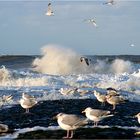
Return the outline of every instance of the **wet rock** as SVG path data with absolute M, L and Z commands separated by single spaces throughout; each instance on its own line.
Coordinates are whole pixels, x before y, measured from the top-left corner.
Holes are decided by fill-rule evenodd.
M 106 106 L 102 107 L 99 102 L 93 99 L 72 99 L 70 100 L 64 100 L 46 101 L 40 102 L 32 108 L 31 107 L 30 112 L 29 114 L 25 114 L 25 110 L 19 105 L 14 105 L 13 107 L 9 108 L 2 108 L 0 111 L 0 119 L 1 123 L 8 125 L 9 129 L 13 130 L 18 129 L 29 127 L 40 126 L 46 127 L 51 126 L 58 126 L 56 120 L 53 120 L 52 117 L 61 112 L 83 115 L 85 115 L 80 112 L 87 107 L 90 107 L 100 109 L 111 110 L 114 115 L 113 117 L 107 118 L 100 122 L 99 121 L 99 125 L 117 126 L 128 126 L 130 127 L 135 126 L 140 127 L 136 118 L 133 118 L 133 115 L 137 114 L 140 110 L 140 103 L 132 102 L 126 102 L 125 104 L 121 104 L 117 106 L 115 111 L 112 111 L 112 106 L 111 106 L 107 104 Z M 129 138 L 133 138 L 135 137 L 133 131 L 135 130 L 122 130 L 117 128 L 107 129 L 107 128 L 103 130 L 98 128 L 90 128 L 86 129 L 80 129 L 76 131 L 75 137 L 78 138 Z M 32 138 L 55 138 L 61 138 L 64 134 L 65 136 L 65 132 L 60 130 L 54 131 L 47 131 L 45 132 L 40 130 L 40 131 L 33 132 L 29 132 L 20 136 L 19 138 L 30 138 L 27 133 L 31 133 Z M 88 125 L 93 125 L 92 123 Z
M 135 131 L 133 130 L 128 130 L 116 128 L 115 127 L 113 128 L 103 128 L 105 129 L 101 128 L 82 128 L 75 131 L 74 136 L 73 138 L 76 139 L 107 139 L 129 139 L 136 138 L 135 134 L 134 136 Z M 24 134 L 20 134 L 17 139 L 60 139 L 64 136 L 66 135 L 66 131 L 60 130 L 53 130 L 55 131 L 49 130 L 47 131 L 40 130 L 36 131 L 28 132 Z

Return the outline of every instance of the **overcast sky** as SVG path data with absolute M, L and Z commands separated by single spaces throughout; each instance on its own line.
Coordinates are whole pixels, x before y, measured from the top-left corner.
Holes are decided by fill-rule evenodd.
M 27 1 L 20 1 L 0 1 L 0 54 L 21 54 L 25 55 L 34 54 L 40 54 L 40 49 L 45 45 L 50 44 L 54 44 L 61 45 L 64 47 L 70 48 L 81 54 L 98 55 L 110 55 L 127 54 L 140 55 L 140 1 L 116 1 L 115 5 L 103 5 L 104 1 L 100 0 L 96 1 L 91 1 L 87 2 L 86 0 L 78 1 L 66 1 L 55 0 L 51 1 L 53 10 L 56 16 L 46 17 L 45 13 L 47 9 L 47 5 L 49 1 L 39 1 L 35 0 Z M 84 22 L 84 19 L 89 19 L 94 18 L 98 24 L 97 28 L 88 23 Z M 130 44 L 134 44 L 135 46 L 131 48 Z

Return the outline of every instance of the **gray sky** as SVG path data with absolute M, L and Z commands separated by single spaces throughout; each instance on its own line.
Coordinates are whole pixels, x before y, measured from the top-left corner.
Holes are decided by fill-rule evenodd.
M 47 5 L 49 1 L 39 1 L 35 0 L 27 1 L 15 1 L 0 1 L 0 54 L 21 54 L 26 55 L 33 54 L 40 54 L 40 49 L 45 45 L 50 44 L 54 44 L 61 45 L 64 47 L 70 48 L 81 54 L 98 55 L 131 54 L 136 55 L 140 55 L 140 1 L 120 1 L 116 0 L 116 4 L 112 6 L 104 5 L 102 0 L 94 1 L 68 1 L 52 0 L 52 7 L 56 15 L 49 17 L 44 15 L 47 9 Z M 97 28 L 83 21 L 85 19 L 89 19 L 94 17 L 99 27 Z M 135 46 L 131 48 L 130 44 L 134 44 Z

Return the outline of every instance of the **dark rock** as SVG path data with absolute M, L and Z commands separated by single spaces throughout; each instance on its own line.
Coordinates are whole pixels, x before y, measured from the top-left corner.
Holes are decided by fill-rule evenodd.
M 4 124 L 8 125 L 11 130 L 24 128 L 28 127 L 41 126 L 45 127 L 52 126 L 58 126 L 57 121 L 52 119 L 52 117 L 61 112 L 68 113 L 76 114 L 81 115 L 85 115 L 81 113 L 86 107 L 90 107 L 100 109 L 111 110 L 114 115 L 113 117 L 107 118 L 100 122 L 99 121 L 99 125 L 120 126 L 139 126 L 138 122 L 136 118 L 132 117 L 139 112 L 140 112 L 140 103 L 132 102 L 127 102 L 123 104 L 121 104 L 117 106 L 115 111 L 112 111 L 112 106 L 108 105 L 104 107 L 101 106 L 96 100 L 92 99 L 72 99 L 70 100 L 63 100 L 47 101 L 39 102 L 37 105 L 30 109 L 31 113 L 27 114 L 25 114 L 25 110 L 19 105 L 14 105 L 13 107 L 9 108 L 2 108 L 0 111 L 0 121 Z M 81 129 L 77 130 L 75 134 L 75 138 L 134 138 L 134 130 L 127 130 L 116 128 L 103 129 L 99 128 L 89 128 L 87 129 Z M 39 130 L 41 131 L 30 132 L 23 134 L 20 135 L 19 138 L 40 138 L 42 139 L 45 138 L 61 138 L 64 134 L 65 136 L 65 132 L 60 130 L 50 131 L 46 131 Z M 31 134 L 32 135 L 28 137 L 28 133 L 29 135 Z M 88 125 L 92 125 L 94 124 L 90 124 Z

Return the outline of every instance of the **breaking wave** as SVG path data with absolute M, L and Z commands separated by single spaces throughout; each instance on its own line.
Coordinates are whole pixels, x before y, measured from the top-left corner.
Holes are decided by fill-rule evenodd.
M 10 77 L 10 72 L 4 67 L 6 66 L 1 66 L 0 71 L 0 82 L 3 83 L 9 79 Z
M 90 62 L 90 66 L 87 66 L 86 63 L 82 62 L 81 64 L 80 59 L 81 55 L 80 55 L 73 51 L 69 49 L 63 48 L 59 46 L 59 47 L 55 45 L 47 45 L 41 49 L 42 53 L 42 57 L 40 58 L 36 58 L 33 63 L 33 66 L 35 66 L 34 70 L 41 73 L 46 74 L 58 75 L 77 74 L 86 74 L 97 73 L 104 74 L 108 73 L 117 74 L 121 74 L 125 72 L 129 73 L 132 72 L 133 67 L 131 62 L 122 60 L 123 59 L 116 59 L 111 63 L 109 63 L 105 60 L 100 60 L 92 61 Z
M 57 46 L 48 45 L 47 47 L 44 47 L 40 50 L 42 50 L 42 58 L 36 58 L 33 63 L 34 66 L 36 66 L 35 70 L 42 73 L 47 74 L 51 74 L 55 75 L 60 74 L 64 75 L 65 74 L 71 74 L 75 73 L 76 74 L 81 72 L 82 70 L 82 74 L 85 71 L 83 65 L 81 65 L 79 59 L 80 61 L 80 56 L 73 51 L 69 49 L 65 49 Z

